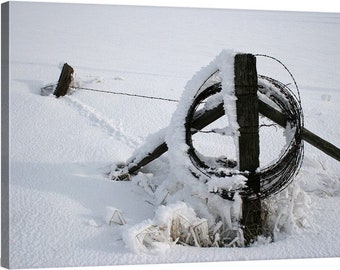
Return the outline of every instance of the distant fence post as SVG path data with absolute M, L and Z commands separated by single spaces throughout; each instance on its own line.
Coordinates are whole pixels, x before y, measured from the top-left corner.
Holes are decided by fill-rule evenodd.
M 63 66 L 58 82 L 57 86 L 54 92 L 54 94 L 58 99 L 61 95 L 62 96 L 66 95 L 69 88 L 69 86 L 72 80 L 72 75 L 74 72 L 73 68 L 69 65 L 66 62 Z
M 255 170 L 259 167 L 259 108 L 257 94 L 258 87 L 257 82 L 256 57 L 251 54 L 239 54 L 235 55 L 234 70 L 235 77 L 234 79 L 235 87 L 235 94 L 237 98 L 236 104 L 237 118 L 240 133 L 239 140 L 239 169 L 242 171 L 249 171 L 250 175 L 247 181 L 248 188 L 252 189 L 254 193 L 260 192 L 260 182 L 258 177 L 254 175 Z M 261 202 L 259 198 L 251 201 L 243 197 L 242 218 L 241 223 L 243 227 L 244 236 L 246 245 L 249 245 L 256 237 L 262 233 L 261 206 Z

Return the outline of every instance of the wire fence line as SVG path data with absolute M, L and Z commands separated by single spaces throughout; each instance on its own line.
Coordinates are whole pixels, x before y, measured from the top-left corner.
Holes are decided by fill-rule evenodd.
M 165 101 L 172 102 L 179 102 L 179 100 L 167 98 L 161 97 L 151 96 L 136 94 L 129 93 L 123 92 L 119 92 L 107 90 L 101 90 L 92 88 L 82 87 L 70 86 L 71 89 L 77 89 L 87 91 L 97 92 L 109 94 L 120 95 L 132 97 L 144 98 L 148 99 L 152 99 Z
M 143 98 L 147 99 L 160 100 L 170 102 L 174 102 L 178 103 L 179 101 L 180 100 L 162 97 L 152 96 L 136 94 L 124 92 L 119 92 L 110 90 L 94 89 L 96 88 L 82 87 L 69 85 L 69 89 L 74 90 L 79 90 L 95 92 L 109 94 L 126 96 L 131 97 Z M 46 95 L 53 94 L 56 88 L 57 84 L 50 84 L 41 88 L 41 93 L 42 95 Z

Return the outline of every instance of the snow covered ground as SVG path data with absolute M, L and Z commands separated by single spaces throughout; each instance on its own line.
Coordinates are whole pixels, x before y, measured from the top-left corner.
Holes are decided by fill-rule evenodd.
M 303 223 L 293 220 L 289 230 L 280 232 L 278 239 L 270 244 L 264 241 L 248 248 L 201 248 L 176 245 L 147 252 L 136 252 L 124 237 L 130 229 L 155 219 L 159 199 L 150 188 L 170 175 L 167 155 L 163 156 L 130 182 L 114 182 L 107 177 L 111 165 L 126 161 L 143 143 L 148 136 L 169 125 L 178 103 L 79 90 L 70 95 L 57 99 L 52 96 L 41 96 L 40 88 L 47 84 L 57 82 L 61 65 L 67 61 L 75 70 L 75 81 L 83 87 L 175 99 L 179 99 L 186 84 L 200 68 L 207 65 L 224 49 L 234 49 L 238 51 L 271 55 L 283 61 L 294 75 L 300 87 L 306 128 L 340 147 L 340 96 L 339 92 L 340 78 L 340 14 L 327 13 L 301 13 L 138 7 L 27 3 L 14 3 L 10 4 L 10 139 L 10 267 L 15 268 L 84 266 L 158 263 L 195 262 L 303 258 L 340 257 L 339 236 L 340 164 L 306 143 L 305 158 L 300 173 L 288 191 L 301 191 L 305 199 L 302 209 Z M 271 161 L 281 149 L 274 146 L 282 134 L 271 128 L 261 146 L 261 160 Z M 283 68 L 272 61 L 258 58 L 258 72 L 284 82 L 290 83 Z M 108 225 L 112 208 L 120 210 L 127 225 Z M 291 213 L 293 217 L 298 217 L 298 213 Z

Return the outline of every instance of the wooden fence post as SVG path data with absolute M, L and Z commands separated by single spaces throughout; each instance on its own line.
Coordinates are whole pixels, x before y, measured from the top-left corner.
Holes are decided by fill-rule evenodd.
M 248 188 L 252 189 L 256 193 L 260 192 L 260 182 L 258 177 L 253 174 L 259 166 L 259 108 L 257 94 L 258 87 L 257 82 L 256 57 L 251 54 L 239 54 L 235 55 L 234 70 L 235 77 L 234 79 L 235 87 L 235 94 L 237 98 L 236 105 L 237 119 L 239 126 L 239 130 L 240 134 L 239 139 L 239 169 L 242 171 L 249 171 L 250 173 L 247 183 Z M 256 240 L 256 237 L 262 233 L 261 208 L 261 203 L 260 199 L 257 199 L 250 201 L 243 197 L 242 218 L 241 222 L 243 229 L 246 246 L 249 245 L 252 241 Z
M 72 75 L 74 72 L 73 68 L 69 65 L 66 62 L 63 66 L 58 82 L 57 86 L 54 92 L 54 95 L 58 98 L 61 96 L 67 95 L 66 94 L 69 88 L 69 86 L 72 80 Z

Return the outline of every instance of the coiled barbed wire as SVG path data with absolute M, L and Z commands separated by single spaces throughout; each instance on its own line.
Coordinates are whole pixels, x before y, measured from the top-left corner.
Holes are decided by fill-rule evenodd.
M 199 105 L 204 100 L 222 91 L 221 82 L 216 82 L 218 71 L 214 72 L 201 86 L 198 90 L 186 116 L 185 130 L 186 143 L 189 147 L 188 154 L 194 169 L 190 168 L 192 174 L 197 178 L 205 178 L 206 183 L 212 177 L 226 177 L 236 175 L 241 175 L 255 179 L 260 182 L 260 192 L 256 192 L 249 186 L 228 190 L 220 189 L 218 192 L 223 198 L 232 200 L 236 192 L 248 200 L 261 199 L 268 197 L 281 191 L 291 182 L 298 172 L 302 163 L 304 150 L 301 135 L 303 124 L 303 114 L 300 95 L 298 87 L 294 78 L 290 71 L 277 59 L 270 57 L 282 64 L 289 73 L 293 80 L 297 91 L 297 95 L 286 85 L 268 76 L 258 75 L 258 97 L 266 103 L 266 97 L 276 104 L 276 105 L 287 120 L 286 130 L 290 129 L 292 135 L 281 154 L 276 161 L 264 168 L 260 168 L 254 172 L 244 172 L 230 169 L 236 167 L 236 161 L 230 160 L 215 160 L 214 165 L 223 163 L 222 167 L 208 165 L 203 159 L 203 155 L 197 152 L 193 145 L 191 124 L 194 119 L 194 116 Z M 215 83 L 207 83 L 211 78 Z M 230 170 L 222 170 L 225 168 Z

